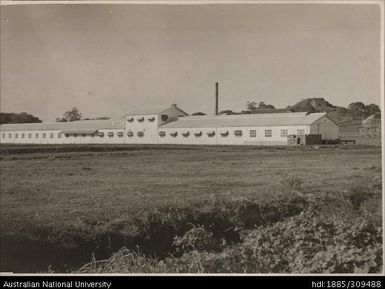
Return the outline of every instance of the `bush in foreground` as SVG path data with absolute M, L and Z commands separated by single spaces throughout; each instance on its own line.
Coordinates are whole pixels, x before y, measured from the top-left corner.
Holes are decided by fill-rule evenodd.
M 179 238 L 179 244 L 199 244 L 199 248 L 190 245 L 192 251 L 188 251 L 179 257 L 169 257 L 162 260 L 155 260 L 124 248 L 107 260 L 99 262 L 92 262 L 82 268 L 80 272 L 120 272 L 131 273 L 135 272 L 154 273 L 377 273 L 382 271 L 382 229 L 363 219 L 353 224 L 339 220 L 335 221 L 325 221 L 318 218 L 308 211 L 272 225 L 263 226 L 249 231 L 245 231 L 240 243 L 226 248 L 220 252 L 209 252 L 213 243 L 207 239 L 212 236 L 201 227 L 192 231 L 188 231 L 185 236 Z

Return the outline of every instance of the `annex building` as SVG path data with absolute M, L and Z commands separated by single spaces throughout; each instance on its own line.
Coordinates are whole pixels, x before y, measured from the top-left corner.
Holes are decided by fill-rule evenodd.
M 118 120 L 88 120 L 69 122 L 36 123 L 14 124 L 4 124 L 0 126 L 0 143 L 27 144 L 182 144 L 205 145 L 283 145 L 306 144 L 318 144 L 326 140 L 336 140 L 339 136 L 339 126 L 324 113 L 286 112 L 256 114 L 226 115 L 202 116 L 190 116 L 174 104 L 169 107 L 151 108 L 132 111 Z
M 371 115 L 362 121 L 362 124 L 360 130 L 360 134 L 361 136 L 366 137 L 373 138 L 371 137 L 377 138 L 381 136 L 381 113 L 376 113 Z

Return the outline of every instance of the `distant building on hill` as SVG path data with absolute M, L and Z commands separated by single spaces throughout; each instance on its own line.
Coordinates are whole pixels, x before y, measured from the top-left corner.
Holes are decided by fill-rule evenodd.
M 366 137 L 380 137 L 381 135 L 381 113 L 376 113 L 371 115 L 363 121 L 360 130 L 360 135 Z

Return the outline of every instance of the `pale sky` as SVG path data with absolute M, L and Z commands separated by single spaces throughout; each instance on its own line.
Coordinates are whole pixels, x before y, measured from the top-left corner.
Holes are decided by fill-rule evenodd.
M 85 117 L 108 116 L 118 118 L 133 109 L 150 106 L 162 106 L 175 103 L 188 113 L 202 111 L 210 114 L 214 113 L 215 81 L 220 83 L 220 109 L 243 110 L 247 100 L 264 101 L 279 107 L 285 107 L 308 97 L 323 97 L 333 104 L 343 106 L 355 101 L 380 104 L 380 7 L 376 5 L 262 4 L 223 5 L 22 5 L 1 7 L 1 112 L 28 112 L 46 121 L 53 121 L 73 106 L 77 106 Z

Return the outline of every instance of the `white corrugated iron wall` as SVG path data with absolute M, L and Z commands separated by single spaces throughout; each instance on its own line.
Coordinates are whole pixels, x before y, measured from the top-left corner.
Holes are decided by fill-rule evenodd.
M 312 124 L 311 123 L 310 130 L 310 134 L 321 134 L 321 136 L 322 140 L 334 140 L 338 138 L 339 136 L 339 126 L 329 119 L 328 117 L 324 116 Z
M 143 126 L 131 126 L 126 129 L 99 129 L 95 137 L 90 134 L 66 134 L 59 131 L 23 131 L 3 132 L 7 134 L 12 134 L 12 139 L 7 136 L 4 140 L 0 135 L 2 143 L 20 143 L 43 144 L 121 144 L 127 143 L 140 144 L 181 144 L 204 145 L 213 145 L 217 144 L 224 145 L 287 145 L 287 135 L 293 134 L 297 135 L 301 129 L 306 135 L 311 131 L 308 126 L 289 126 L 253 127 L 189 128 L 155 128 Z M 143 132 L 144 136 L 139 136 L 137 132 Z M 321 130 L 325 127 L 321 125 Z
M 339 133 L 339 127 L 326 116 L 321 117 L 311 124 L 270 125 L 266 125 L 266 120 L 262 125 L 231 127 L 218 127 L 221 123 L 214 119 L 217 123 L 213 126 L 199 127 L 183 127 L 185 123 L 183 120 L 171 122 L 169 127 L 165 126 L 158 126 L 161 121 L 161 115 L 153 114 L 155 115 L 136 115 L 126 116 L 125 123 L 117 126 L 113 121 L 110 129 L 104 123 L 99 130 L 96 125 L 90 126 L 81 125 L 80 127 L 78 122 L 75 127 L 66 125 L 67 132 L 60 130 L 54 130 L 50 129 L 37 131 L 36 130 L 24 131 L 1 131 L 0 138 L 1 143 L 19 143 L 52 144 L 68 143 L 69 144 L 121 144 L 125 143 L 140 144 L 174 144 L 213 145 L 217 144 L 224 145 L 287 145 L 287 135 L 310 134 L 321 134 L 324 140 L 338 139 Z M 230 125 L 234 117 L 225 118 L 223 124 Z M 241 116 L 242 123 L 246 120 L 250 123 L 254 122 L 247 116 Z M 197 118 L 198 122 L 193 121 L 194 124 L 198 124 L 207 125 L 207 122 L 202 122 Z M 93 136 L 89 133 L 82 133 L 82 129 L 85 132 L 92 130 L 97 134 Z M 292 116 L 303 119 L 304 116 L 300 114 L 296 114 Z M 285 116 L 274 116 L 271 121 L 274 121 L 279 117 Z M 213 121 L 212 116 L 209 121 Z M 318 116 L 314 114 L 313 118 Z M 2 136 L 5 132 L 5 138 Z M 260 118 L 265 119 L 266 116 Z
M 125 133 L 124 131 L 125 139 L 125 143 L 149 144 L 157 144 L 157 135 L 159 119 L 159 115 L 137 115 L 135 116 L 126 116 Z
M 287 145 L 287 135 L 300 133 L 309 134 L 309 126 L 274 126 L 272 127 L 232 127 L 210 128 L 159 128 L 158 143 L 161 144 L 190 144 L 197 145 L 201 144 L 212 145 L 216 144 L 225 145 L 242 145 L 246 144 L 253 145 Z

